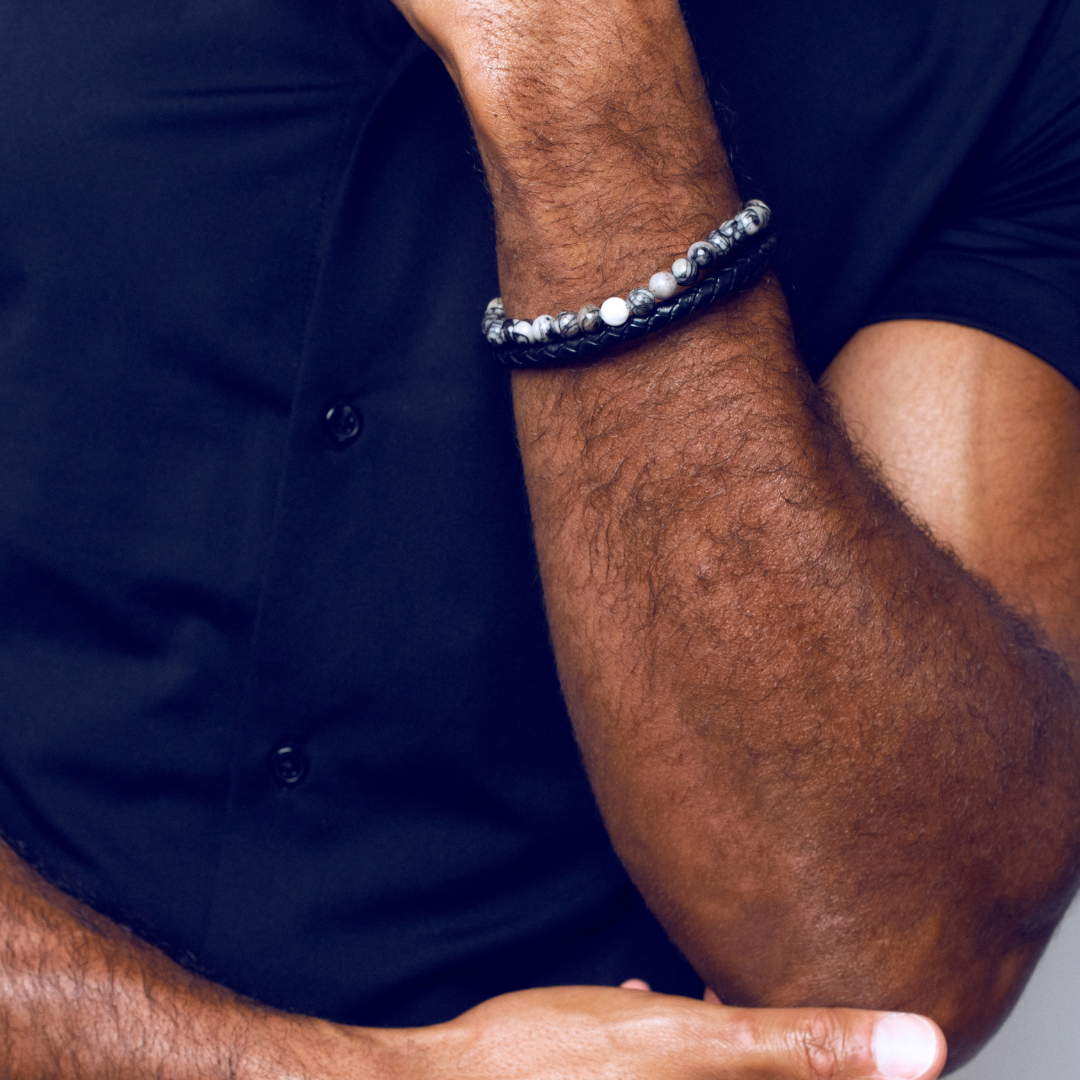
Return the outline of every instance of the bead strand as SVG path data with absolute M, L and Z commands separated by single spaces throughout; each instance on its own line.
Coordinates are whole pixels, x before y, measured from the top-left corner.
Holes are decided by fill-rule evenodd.
M 610 297 L 599 306 L 587 304 L 577 312 L 563 311 L 554 316 L 543 314 L 532 320 L 507 318 L 501 297 L 495 297 L 487 306 L 481 324 L 482 334 L 493 346 L 538 344 L 573 338 L 582 333 L 591 333 L 603 327 L 620 327 L 632 318 L 643 318 L 652 313 L 658 303 L 673 298 L 679 289 L 691 286 L 706 269 L 735 252 L 743 240 L 768 227 L 771 214 L 768 206 L 759 200 L 749 200 L 739 213 L 708 234 L 707 239 L 691 244 L 685 255 L 675 259 L 670 268 L 653 274 L 646 287 L 635 288 L 625 297 Z

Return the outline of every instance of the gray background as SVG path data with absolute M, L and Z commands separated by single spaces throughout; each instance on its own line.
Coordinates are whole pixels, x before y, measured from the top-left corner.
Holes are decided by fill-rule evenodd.
M 1056 933 L 1013 1013 L 987 1047 L 970 1063 L 953 1074 L 956 1080 L 1080 1080 L 1080 903 L 1074 903 Z

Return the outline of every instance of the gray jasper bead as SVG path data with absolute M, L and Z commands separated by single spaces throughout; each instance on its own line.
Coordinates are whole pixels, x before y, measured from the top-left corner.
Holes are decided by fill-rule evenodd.
M 579 310 L 577 317 L 580 328 L 585 332 L 589 332 L 595 329 L 600 320 L 600 311 L 599 307 L 593 304 L 587 304 Z
M 766 228 L 769 223 L 771 215 L 770 209 L 764 202 L 754 199 L 748 201 L 744 208 L 743 213 L 755 215 L 757 219 L 757 227 L 754 231 Z
M 674 296 L 678 288 L 678 283 L 670 271 L 662 270 L 652 275 L 649 281 L 648 288 L 660 301 L 666 300 Z
M 704 268 L 708 267 L 717 257 L 718 251 L 709 243 L 705 241 L 699 241 L 692 244 L 688 250 L 687 254 L 687 258 L 699 267 Z
M 696 279 L 698 272 L 698 266 L 685 257 L 679 257 L 672 264 L 671 271 L 679 285 L 685 286 L 690 284 Z
M 717 230 L 715 230 L 707 236 L 708 243 L 715 248 L 721 257 L 729 253 L 733 246 L 731 238 Z
M 555 319 L 549 315 L 545 314 L 537 317 L 532 324 L 532 332 L 534 341 L 539 342 L 547 342 L 553 340 L 557 337 Z
M 516 344 L 525 345 L 534 343 L 532 324 L 529 320 L 508 320 L 508 325 L 505 335 L 507 341 Z
M 717 232 L 721 235 L 727 238 L 734 244 L 743 237 L 743 230 L 737 219 L 730 219 L 719 226 Z
M 577 314 L 571 311 L 562 311 L 555 317 L 556 329 L 558 334 L 563 338 L 571 338 L 577 336 L 580 330 L 580 327 Z
M 644 317 L 651 313 L 656 305 L 656 296 L 647 288 L 635 288 L 627 295 L 626 302 L 631 312 L 634 317 Z
M 501 297 L 496 297 L 488 303 L 482 320 L 481 329 L 483 335 L 493 344 L 501 344 L 501 331 L 502 325 L 505 320 L 505 313 Z
M 760 226 L 758 217 L 756 213 L 753 209 L 745 209 L 737 215 L 735 220 L 737 221 L 744 235 L 752 235 L 759 231 Z

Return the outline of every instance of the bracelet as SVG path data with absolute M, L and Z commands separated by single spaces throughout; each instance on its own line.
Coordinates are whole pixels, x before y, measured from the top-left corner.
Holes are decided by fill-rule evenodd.
M 599 306 L 588 304 L 577 313 L 565 311 L 556 316 L 542 315 L 531 321 L 506 318 L 501 298 L 496 298 L 487 305 L 481 328 L 502 363 L 514 367 L 535 367 L 571 364 L 662 327 L 752 283 L 762 274 L 775 248 L 775 237 L 759 238 L 746 253 L 696 285 L 692 284 L 703 270 L 718 265 L 745 246 L 744 241 L 767 228 L 771 211 L 763 202 L 752 200 L 735 216 L 689 248 L 686 256 L 675 259 L 671 271 L 661 271 L 651 277 L 648 288 L 633 289 L 625 300 L 614 296 Z M 690 286 L 676 296 L 679 285 Z
M 604 325 L 591 332 L 580 333 L 575 337 L 542 344 L 501 346 L 496 349 L 496 356 L 503 365 L 519 368 L 572 365 L 598 353 L 662 328 L 682 317 L 711 304 L 721 297 L 739 291 L 755 281 L 765 270 L 777 244 L 776 236 L 765 237 L 745 255 L 693 288 L 687 290 L 672 300 L 656 306 L 648 316 L 631 318 L 619 326 Z

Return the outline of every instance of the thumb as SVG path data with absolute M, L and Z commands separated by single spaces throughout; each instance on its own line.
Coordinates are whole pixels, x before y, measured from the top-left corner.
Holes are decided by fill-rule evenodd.
M 738 1033 L 738 1063 L 751 1075 L 777 1076 L 787 1080 L 935 1080 L 944 1065 L 947 1051 L 944 1035 L 933 1021 L 915 1014 L 874 1012 L 858 1010 L 813 1008 L 809 1009 L 724 1009 L 726 1020 Z

